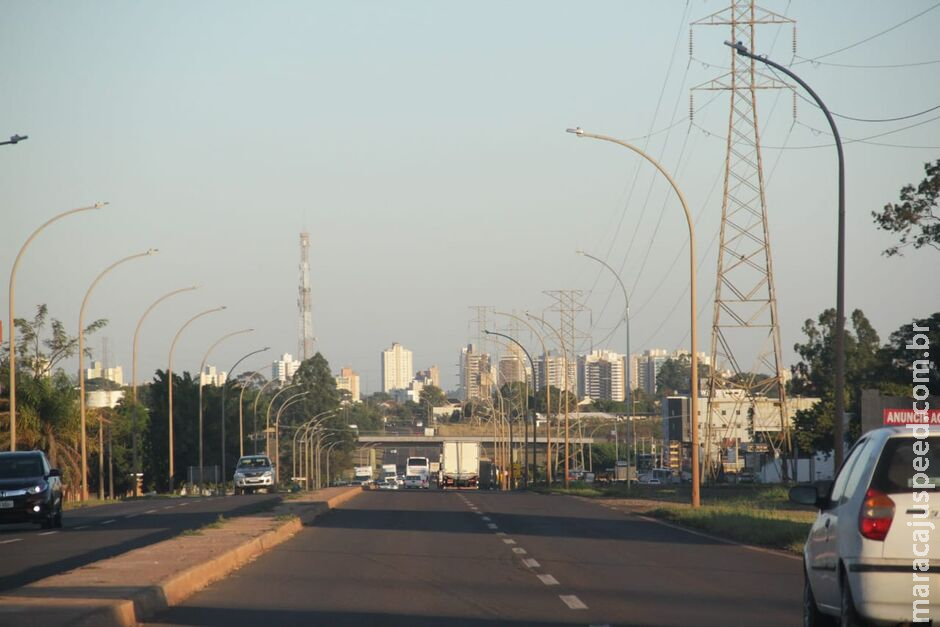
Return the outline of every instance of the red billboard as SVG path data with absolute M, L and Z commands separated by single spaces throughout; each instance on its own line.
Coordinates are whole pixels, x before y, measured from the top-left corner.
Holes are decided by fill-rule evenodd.
M 916 415 L 912 408 L 904 409 L 883 409 L 883 424 L 886 426 L 903 426 L 909 424 L 927 424 L 940 426 L 940 409 L 932 409 L 925 412 L 917 412 Z

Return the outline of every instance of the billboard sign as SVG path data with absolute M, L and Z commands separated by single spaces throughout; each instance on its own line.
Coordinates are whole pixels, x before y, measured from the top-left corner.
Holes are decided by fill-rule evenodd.
M 925 412 L 914 412 L 913 408 L 903 409 L 883 409 L 883 426 L 903 426 L 909 424 L 927 424 L 940 426 L 940 409 L 932 409 Z

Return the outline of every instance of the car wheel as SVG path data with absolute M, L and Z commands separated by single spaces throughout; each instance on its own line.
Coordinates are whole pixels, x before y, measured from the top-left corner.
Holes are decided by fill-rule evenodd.
M 839 623 L 841 627 L 862 627 L 868 624 L 859 615 L 855 607 L 850 585 L 844 573 L 841 579 L 841 604 L 840 621 Z
M 836 624 L 833 618 L 822 613 L 818 608 L 809 579 L 806 575 L 804 570 L 804 585 L 802 613 L 803 617 L 802 623 L 804 627 L 831 627 Z

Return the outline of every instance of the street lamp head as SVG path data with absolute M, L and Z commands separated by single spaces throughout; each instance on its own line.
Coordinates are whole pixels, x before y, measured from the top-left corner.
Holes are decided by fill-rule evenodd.
M 581 250 L 575 250 L 576 254 L 581 255 L 583 255 L 582 256 L 586 254 L 585 251 Z
M 28 139 L 28 136 L 19 136 L 18 134 L 14 134 L 14 135 L 10 137 L 10 142 L 11 144 L 15 144 L 21 141 Z
M 578 135 L 578 136 L 582 136 L 584 134 L 584 130 L 580 127 L 575 127 L 577 128 L 570 128 L 566 129 L 566 132 Z
M 153 255 L 159 252 L 159 249 L 155 248 L 152 248 L 148 249 L 146 254 L 149 255 Z
M 100 201 L 93 204 L 96 209 L 100 209 L 110 204 L 108 201 Z
M 746 54 L 748 51 L 747 47 L 741 42 L 739 41 L 735 43 L 730 42 L 725 40 L 724 44 L 736 50 L 738 54 Z

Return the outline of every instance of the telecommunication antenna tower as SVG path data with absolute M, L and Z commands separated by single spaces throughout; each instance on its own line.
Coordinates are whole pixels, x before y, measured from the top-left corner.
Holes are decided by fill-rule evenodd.
M 715 470 L 709 454 L 720 444 L 721 428 L 730 434 L 738 416 L 750 416 L 753 425 L 779 424 L 779 438 L 770 442 L 776 450 L 790 451 L 790 437 L 786 406 L 785 382 L 773 271 L 756 102 L 757 90 L 787 88 L 787 84 L 757 71 L 755 61 L 739 57 L 732 48 L 729 53 L 730 72 L 692 89 L 730 91 L 730 112 L 728 128 L 717 275 L 711 341 L 705 449 L 706 473 Z M 793 20 L 756 6 L 753 0 L 733 0 L 730 7 L 692 23 L 692 25 L 730 26 L 732 42 L 742 41 L 750 50 L 755 49 L 755 27 L 759 24 L 794 24 Z M 731 420 L 715 429 L 713 404 L 719 396 L 735 398 Z M 775 397 L 772 415 L 761 414 L 754 400 Z M 795 26 L 793 32 L 794 54 L 796 42 Z M 692 51 L 692 34 L 690 29 L 690 56 Z M 744 392 L 721 393 L 731 389 Z
M 300 233 L 300 250 L 301 256 L 300 267 L 300 278 L 298 302 L 299 314 L 299 329 L 298 352 L 303 362 L 313 356 L 315 339 L 313 333 L 310 272 L 309 261 L 309 234 L 305 231 Z

